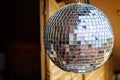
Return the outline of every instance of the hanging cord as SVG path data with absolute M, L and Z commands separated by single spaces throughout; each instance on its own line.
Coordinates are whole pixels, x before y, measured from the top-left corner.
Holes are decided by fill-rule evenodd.
M 87 0 L 87 4 L 90 4 L 90 0 Z
M 85 0 L 84 4 L 85 3 L 90 4 L 90 0 Z
M 85 1 L 81 0 L 76 0 L 76 2 L 81 3 L 83 3 L 90 4 L 90 0 L 83 0 Z
M 76 2 L 81 3 L 83 3 L 83 0 L 76 0 Z

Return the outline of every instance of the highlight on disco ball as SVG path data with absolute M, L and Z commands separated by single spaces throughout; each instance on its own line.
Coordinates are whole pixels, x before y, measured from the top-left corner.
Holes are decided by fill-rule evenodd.
M 108 19 L 102 11 L 97 8 L 93 6 L 88 4 L 78 3 L 73 3 L 65 6 L 56 11 L 49 19 L 46 25 L 44 36 L 44 41 L 46 52 L 53 63 L 63 70 L 71 72 L 79 73 L 83 73 L 90 72 L 97 69 L 98 68 L 104 64 L 108 59 L 112 51 L 114 39 L 112 28 L 112 27 Z

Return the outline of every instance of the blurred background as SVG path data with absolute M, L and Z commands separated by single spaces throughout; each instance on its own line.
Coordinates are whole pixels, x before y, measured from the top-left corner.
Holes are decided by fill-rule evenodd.
M 1 25 L 0 48 L 0 80 L 40 80 L 40 35 L 39 16 L 39 0 L 7 0 L 2 8 L 6 8 L 3 13 L 7 14 L 4 18 L 7 23 L 2 26 Z M 7 5 L 7 9 L 6 7 Z

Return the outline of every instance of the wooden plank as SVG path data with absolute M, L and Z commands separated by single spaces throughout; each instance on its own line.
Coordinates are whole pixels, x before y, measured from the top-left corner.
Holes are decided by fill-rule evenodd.
M 67 72 L 62 70 L 55 65 L 54 65 L 52 61 L 51 63 L 51 61 L 47 56 L 47 65 L 48 63 L 47 68 L 47 72 L 48 72 L 47 76 L 49 79 L 47 80 L 78 80 L 82 79 L 82 75 L 74 73 Z M 49 17 L 58 9 L 62 6 L 66 4 L 63 2 L 59 3 L 59 4 L 54 1 L 56 0 L 48 0 L 49 4 L 48 5 L 48 9 L 49 7 L 48 11 L 45 12 L 49 13 L 46 15 Z M 59 71 L 59 75 L 58 73 Z
M 41 47 L 40 51 L 41 49 L 40 53 L 41 61 L 40 59 L 41 65 L 41 80 L 46 80 L 45 74 L 46 75 L 45 63 L 46 61 L 45 60 L 45 56 L 44 43 L 44 38 L 43 40 L 44 32 L 44 24 L 45 18 L 44 14 L 45 16 L 44 12 L 45 8 L 44 9 L 45 4 L 44 6 L 44 0 L 40 0 L 39 3 L 40 1 L 40 7 L 39 5 L 40 9 L 40 47 L 41 45 L 40 49 Z
M 113 74 L 114 76 L 113 71 L 114 73 L 113 68 L 113 56 L 111 54 L 111 56 L 105 64 L 105 80 L 114 80 L 114 77 Z
M 89 73 L 86 73 L 85 76 L 85 80 L 105 80 L 105 70 L 104 66 L 105 68 L 104 64 L 103 66 L 96 70 Z

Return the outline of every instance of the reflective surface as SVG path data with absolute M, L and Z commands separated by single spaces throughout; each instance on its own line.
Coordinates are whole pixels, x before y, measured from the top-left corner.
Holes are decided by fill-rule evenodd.
M 96 69 L 106 62 L 110 55 L 113 47 L 113 41 L 114 41 L 112 29 L 111 25 L 109 21 L 102 11 L 91 5 L 79 3 L 74 3 L 65 6 L 56 11 L 49 19 L 47 23 L 44 36 L 45 46 L 46 52 L 55 65 L 56 65 L 60 68 L 66 71 L 69 71 L 79 73 L 83 73 L 92 71 Z

